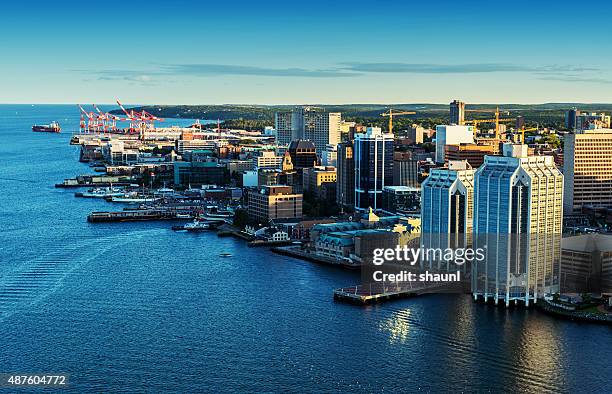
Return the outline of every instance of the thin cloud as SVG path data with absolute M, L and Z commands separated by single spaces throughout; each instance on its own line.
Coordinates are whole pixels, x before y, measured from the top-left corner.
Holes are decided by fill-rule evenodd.
M 320 78 L 352 77 L 361 75 L 361 73 L 346 71 L 340 68 L 328 69 L 281 68 L 273 68 L 250 66 L 215 64 L 175 64 L 173 65 L 166 65 L 162 66 L 162 70 L 168 73 L 173 74 L 200 76 L 235 75 L 276 77 L 297 77 Z
M 545 76 L 538 78 L 541 80 L 555 81 L 568 82 L 590 83 L 607 84 L 612 84 L 612 80 L 602 78 L 594 77 L 584 77 L 568 75 L 559 75 L 555 76 L 551 75 L 552 76 Z
M 599 71 L 598 69 L 592 68 L 558 65 L 544 66 L 533 66 L 510 64 L 484 63 L 462 64 L 391 63 L 370 63 L 349 62 L 345 63 L 340 63 L 342 69 L 352 72 L 369 73 L 402 73 L 425 74 L 459 74 L 482 73 L 505 72 L 529 72 L 538 73 L 571 72 Z

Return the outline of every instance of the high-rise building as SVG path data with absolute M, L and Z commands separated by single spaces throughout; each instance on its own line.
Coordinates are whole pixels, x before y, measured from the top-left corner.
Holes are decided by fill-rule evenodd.
M 502 156 L 486 156 L 484 164 L 477 170 L 475 178 L 474 225 L 475 247 L 486 248 L 484 259 L 473 266 L 472 275 L 472 290 L 475 298 L 482 296 L 485 300 L 492 299 L 497 304 L 500 300 L 508 305 L 512 301 L 523 301 L 528 304 L 548 293 L 558 292 L 559 286 L 560 237 L 562 225 L 563 176 L 556 167 L 552 156 L 527 156 L 527 146 L 518 144 L 504 144 Z
M 446 145 L 455 145 L 463 143 L 474 143 L 474 126 L 456 125 L 438 125 L 436 128 L 436 148 L 435 159 L 436 163 L 445 163 L 445 149 Z
M 421 233 L 466 234 L 471 233 L 472 227 L 474 179 L 475 172 L 467 161 L 450 161 L 447 168 L 432 169 L 429 175 L 421 185 Z
M 466 161 L 450 161 L 447 168 L 439 169 L 432 169 L 430 174 L 421 185 L 421 244 L 427 248 L 436 248 L 443 250 L 450 248 L 466 248 L 471 241 L 473 207 L 474 171 Z M 438 258 L 438 260 L 429 260 L 421 262 L 421 268 L 447 270 L 466 269 L 465 265 L 460 267 L 449 261 L 443 261 Z
M 525 120 L 524 116 L 520 115 L 516 117 L 515 126 L 516 129 L 519 130 L 525 127 Z
M 583 206 L 602 207 L 612 207 L 612 129 L 579 130 L 564 137 L 563 170 L 565 180 L 564 203 L 564 215 L 580 213 Z
M 572 108 L 566 112 L 565 123 L 567 129 L 572 130 L 576 129 L 576 126 L 577 116 L 580 115 L 580 111 L 575 108 Z
M 348 141 L 338 144 L 337 155 L 337 179 L 336 200 L 339 206 L 343 207 L 354 206 L 355 186 L 355 173 L 354 150 L 353 142 Z
M 292 112 L 279 112 L 275 114 L 275 128 L 277 131 L 277 144 L 283 146 L 289 145 L 291 141 L 300 139 L 312 141 L 315 146 L 317 154 L 320 156 L 328 144 L 337 145 L 341 140 L 341 114 L 329 112 L 321 108 L 306 106 L 302 107 L 296 107 Z
M 402 186 L 419 187 L 419 171 L 418 160 L 412 158 L 412 152 L 394 152 L 393 169 L 393 185 L 398 186 Z
M 603 234 L 586 234 L 562 239 L 560 279 L 562 293 L 608 293 L 612 292 L 612 236 Z
M 455 100 L 450 103 L 450 125 L 463 125 L 465 116 L 465 103 L 461 101 Z
M 275 115 L 276 142 L 280 146 L 288 146 L 293 139 L 292 112 L 277 112 Z
M 317 164 L 317 157 L 315 145 L 311 141 L 303 140 L 293 140 L 289 145 L 288 151 L 292 161 L 294 169 L 299 170 L 312 167 Z
M 389 133 L 383 133 L 381 129 L 377 127 L 368 127 L 365 133 L 356 134 L 354 143 L 355 149 L 354 155 L 355 161 L 355 208 L 358 210 L 366 210 L 370 207 L 375 210 L 380 210 L 382 207 L 381 195 L 385 186 L 391 186 L 393 183 L 393 134 Z

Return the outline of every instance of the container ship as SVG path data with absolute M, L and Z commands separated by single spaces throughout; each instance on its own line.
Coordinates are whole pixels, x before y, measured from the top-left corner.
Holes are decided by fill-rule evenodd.
M 46 125 L 33 125 L 32 127 L 32 131 L 37 132 L 44 132 L 59 133 L 61 130 L 59 123 L 55 122 L 55 121 L 50 124 Z

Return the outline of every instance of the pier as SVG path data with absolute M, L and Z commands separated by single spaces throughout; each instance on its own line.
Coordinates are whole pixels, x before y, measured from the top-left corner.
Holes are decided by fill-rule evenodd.
M 433 293 L 447 292 L 454 288 L 457 284 L 442 282 L 408 282 L 404 283 L 394 282 L 372 282 L 374 283 L 362 284 L 333 290 L 334 299 L 359 305 L 365 305 L 375 303 L 383 302 L 395 299 L 404 298 Z
M 177 217 L 177 213 L 174 211 L 158 210 L 123 210 L 125 211 L 109 212 L 93 212 L 87 216 L 88 222 L 120 222 L 129 221 L 162 220 L 185 220 L 186 218 Z

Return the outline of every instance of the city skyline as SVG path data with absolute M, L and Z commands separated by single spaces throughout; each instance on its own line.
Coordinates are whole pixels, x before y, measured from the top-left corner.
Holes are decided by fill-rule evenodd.
M 547 1 L 536 4 L 518 1 L 500 11 L 482 2 L 462 3 L 444 2 L 380 6 L 359 1 L 327 4 L 312 1 L 308 6 L 271 2 L 265 4 L 237 3 L 230 8 L 217 4 L 200 5 L 187 2 L 134 2 L 128 7 L 114 1 L 98 8 L 68 1 L 60 3 L 28 2 L 24 4 L 9 4 L 1 17 L 0 32 L 11 39 L 4 45 L 3 63 L 0 67 L 0 81 L 4 87 L 0 103 L 36 103 L 113 102 L 116 97 L 127 103 L 152 104 L 209 104 L 232 103 L 254 104 L 423 103 L 446 103 L 455 96 L 472 103 L 612 102 L 610 95 L 601 86 L 612 84 L 612 56 L 605 52 L 607 33 L 604 24 L 592 24 L 586 29 L 567 29 L 576 16 L 568 11 L 569 3 Z M 606 14 L 610 9 L 609 3 L 589 2 L 599 13 Z M 598 53 L 588 59 L 575 53 Z M 101 25 L 93 32 L 81 27 Z

